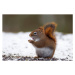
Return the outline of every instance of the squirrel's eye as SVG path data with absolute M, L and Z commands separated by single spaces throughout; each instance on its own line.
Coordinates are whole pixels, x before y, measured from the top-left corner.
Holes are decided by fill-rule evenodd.
M 37 35 L 37 32 L 34 32 L 34 35 Z

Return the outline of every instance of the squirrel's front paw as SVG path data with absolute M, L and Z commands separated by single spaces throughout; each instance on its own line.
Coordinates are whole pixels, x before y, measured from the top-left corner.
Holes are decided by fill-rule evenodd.
M 28 40 L 29 43 L 33 43 L 35 41 L 31 40 Z

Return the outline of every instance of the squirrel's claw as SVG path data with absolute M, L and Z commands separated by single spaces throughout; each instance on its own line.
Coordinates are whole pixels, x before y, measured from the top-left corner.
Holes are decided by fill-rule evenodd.
M 29 43 L 33 43 L 35 41 L 31 40 L 28 40 Z

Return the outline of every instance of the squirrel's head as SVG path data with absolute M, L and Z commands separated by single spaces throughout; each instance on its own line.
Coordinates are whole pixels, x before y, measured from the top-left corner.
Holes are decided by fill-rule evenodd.
M 29 36 L 35 41 L 39 41 L 44 35 L 43 29 L 41 28 L 39 28 L 31 32 Z

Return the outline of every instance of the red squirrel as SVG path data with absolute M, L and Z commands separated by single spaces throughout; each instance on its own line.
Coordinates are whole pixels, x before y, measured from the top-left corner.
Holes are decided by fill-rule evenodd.
M 36 49 L 36 53 L 38 57 L 51 58 L 53 57 L 56 47 L 56 38 L 54 32 L 56 28 L 57 24 L 54 22 L 50 22 L 52 23 L 48 23 L 42 26 L 37 29 L 36 29 L 29 34 L 29 36 L 34 40 L 28 40 L 30 44 L 31 43 Z

